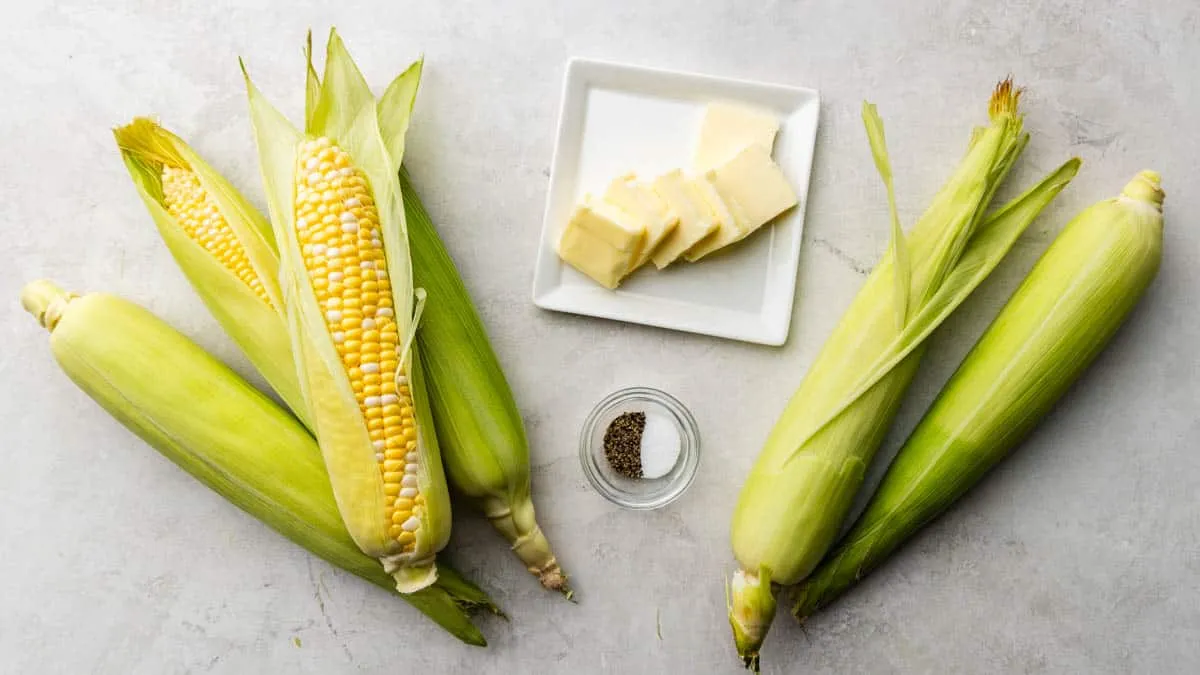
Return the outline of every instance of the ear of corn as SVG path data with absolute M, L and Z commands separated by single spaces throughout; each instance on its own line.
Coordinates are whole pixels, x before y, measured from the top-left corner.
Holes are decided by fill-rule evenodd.
M 1069 182 L 1078 170 L 1079 160 L 1070 160 L 1025 193 L 1000 209 L 981 225 L 941 290 L 908 322 L 895 347 L 881 363 L 869 370 L 862 385 L 851 398 L 856 403 L 829 418 L 827 425 L 837 424 L 841 416 L 865 415 L 873 409 L 856 402 L 889 377 L 912 377 L 902 368 L 916 366 L 907 363 L 923 354 L 925 340 L 966 298 L 991 272 L 1030 223 Z M 776 608 L 771 568 L 763 564 L 754 575 L 743 568 L 735 574 L 728 590 L 729 618 L 737 645 L 748 668 L 757 668 L 759 647 L 765 637 Z M 823 508 L 848 508 L 847 502 L 830 506 L 818 495 L 807 502 L 806 511 L 782 517 L 813 519 L 819 524 Z M 850 479 L 860 483 L 864 469 L 860 467 Z M 824 477 L 805 477 L 816 482 Z M 894 416 L 894 407 L 885 412 Z
M 149 119 L 139 118 L 113 132 L 129 173 L 170 252 L 206 306 L 276 392 L 301 419 L 308 419 L 290 350 L 281 290 L 278 284 L 279 263 L 269 222 L 234 187 L 191 149 L 186 143 Z
M 529 451 L 521 416 L 483 325 L 460 278 L 405 170 L 400 173 L 417 281 L 435 299 L 424 312 L 419 341 L 430 376 L 429 392 L 439 439 L 450 483 L 506 538 L 515 553 L 544 587 L 571 595 L 567 579 L 537 522 L 530 492 Z
M 434 299 L 425 308 L 417 341 L 429 377 L 427 385 L 440 450 L 449 482 L 506 537 L 514 552 L 545 587 L 572 596 L 565 576 L 548 542 L 537 523 L 530 492 L 529 452 L 522 419 L 508 384 L 471 299 L 428 214 L 412 186 L 405 170 L 400 171 L 400 185 L 413 264 L 414 283 Z M 421 61 L 417 62 L 391 84 L 377 104 L 383 138 L 392 140 L 389 155 L 400 158 L 420 79 Z M 311 60 L 311 36 L 308 48 L 306 123 L 310 128 L 315 124 L 323 85 Z
M 52 353 L 68 376 L 115 418 L 181 468 L 266 525 L 325 560 L 388 590 L 395 584 L 374 560 L 359 551 L 342 523 L 317 446 L 307 431 L 288 413 L 202 349 L 143 308 L 104 293 L 75 296 L 47 282 L 33 282 L 22 291 L 22 304 L 49 330 Z M 476 606 L 496 610 L 484 593 L 443 565 L 437 585 L 402 597 L 465 643 L 484 645 L 486 641 L 464 611 Z
M 1157 174 L 1143 171 L 1128 184 L 1120 197 L 1088 207 L 1065 227 L 956 371 L 895 458 L 860 519 L 828 558 L 794 592 L 793 614 L 803 619 L 830 603 L 885 560 L 900 545 L 969 490 L 1034 428 L 1107 344 L 1157 273 L 1162 253 L 1162 195 Z
M 413 264 L 414 283 L 436 300 L 425 307 L 417 343 L 429 373 L 428 390 L 441 454 L 449 480 L 504 535 L 520 559 L 544 586 L 570 595 L 565 576 L 537 523 L 530 493 L 528 445 L 520 415 L 481 321 L 453 264 L 405 173 L 401 171 L 401 188 Z M 384 138 L 392 139 L 388 154 L 400 157 L 419 82 L 422 63 L 418 61 L 392 83 L 378 102 L 378 113 Z M 317 123 L 323 83 L 312 65 L 310 48 L 308 52 L 306 121 L 310 128 Z
M 310 108 L 305 132 L 297 130 L 273 108 L 247 78 L 251 111 L 275 237 L 280 253 L 283 294 L 300 381 L 341 514 L 352 537 L 363 551 L 380 561 L 403 593 L 423 589 L 437 578 L 435 557 L 450 535 L 450 503 L 428 404 L 415 335 L 423 293 L 414 288 L 402 199 L 396 177 L 403 149 L 404 113 L 380 114 L 375 99 L 337 34 L 331 32 L 322 87 L 309 90 Z M 388 91 L 394 91 L 419 74 L 419 64 L 400 76 Z
M 757 668 L 759 648 L 771 619 L 758 613 L 775 607 L 736 590 L 795 584 L 805 577 L 827 550 L 919 364 L 928 335 L 966 298 L 1007 252 L 1017 236 L 1077 171 L 1077 161 L 1069 162 L 985 224 L 983 216 L 992 196 L 1027 141 L 1017 109 L 1019 93 L 1006 81 L 995 90 L 989 105 L 990 125 L 975 133 L 964 160 L 905 239 L 911 268 L 908 319 L 899 327 L 894 256 L 887 256 L 874 271 L 834 331 L 772 431 L 741 492 L 733 521 L 731 543 L 740 566 L 731 589 L 729 615 L 739 653 L 748 667 Z

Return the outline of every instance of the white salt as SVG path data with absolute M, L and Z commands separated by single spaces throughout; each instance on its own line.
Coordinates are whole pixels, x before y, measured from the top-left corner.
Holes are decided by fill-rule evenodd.
M 666 475 L 672 470 L 677 462 L 681 448 L 681 441 L 676 425 L 668 418 L 651 413 L 647 413 L 640 444 L 642 477 L 648 479 L 658 478 Z

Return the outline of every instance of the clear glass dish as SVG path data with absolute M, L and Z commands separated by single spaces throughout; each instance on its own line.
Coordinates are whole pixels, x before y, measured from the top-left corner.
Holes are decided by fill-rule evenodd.
M 693 481 L 699 464 L 700 442 L 697 423 L 686 407 L 674 397 L 662 391 L 647 387 L 631 387 L 616 391 L 600 401 L 585 420 L 580 435 L 580 458 L 585 476 L 596 490 L 610 501 L 625 508 L 640 510 L 656 509 L 667 505 L 683 494 Z M 677 429 L 680 441 L 680 453 L 672 469 L 660 478 L 628 478 L 616 472 L 605 457 L 603 439 L 609 424 L 620 415 L 632 412 L 655 413 L 673 422 Z

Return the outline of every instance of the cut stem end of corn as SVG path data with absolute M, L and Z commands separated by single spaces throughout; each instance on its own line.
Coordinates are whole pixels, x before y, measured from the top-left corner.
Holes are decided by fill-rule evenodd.
M 728 617 L 733 633 L 736 648 L 744 666 L 755 673 L 759 672 L 759 655 L 761 647 L 775 614 L 777 605 L 771 583 L 770 573 L 763 568 L 757 575 L 741 570 L 736 571 L 727 588 L 727 599 Z
M 532 502 L 528 497 L 514 499 L 506 495 L 502 497 L 488 497 L 477 500 L 480 508 L 496 530 L 500 532 L 509 543 L 511 548 L 533 576 L 537 578 L 544 588 L 560 592 L 570 600 L 575 596 L 567 584 L 568 578 L 559 565 L 549 543 L 537 523 Z
M 1151 170 L 1142 170 L 1122 189 L 1122 196 L 1132 200 L 1145 203 L 1155 208 L 1161 213 L 1165 194 L 1161 187 L 1161 177 L 1159 173 Z
M 67 303 L 77 296 L 62 289 L 52 282 L 47 280 L 40 280 L 29 283 L 22 288 L 20 296 L 22 307 L 38 320 L 39 324 L 49 331 L 53 331 L 65 308 Z
M 385 571 L 391 574 L 396 583 L 396 589 L 403 594 L 413 593 L 433 585 L 438 580 L 438 573 L 436 565 L 432 563 L 425 565 L 417 566 L 407 563 L 403 566 L 392 568 L 388 561 L 384 560 Z
M 533 531 L 512 541 L 512 550 L 526 566 L 529 572 L 536 577 L 544 588 L 563 593 L 569 599 L 573 599 L 573 593 L 568 585 L 568 578 L 559 565 L 546 538 L 539 527 L 535 526 Z M 503 532 L 504 528 L 496 527 Z

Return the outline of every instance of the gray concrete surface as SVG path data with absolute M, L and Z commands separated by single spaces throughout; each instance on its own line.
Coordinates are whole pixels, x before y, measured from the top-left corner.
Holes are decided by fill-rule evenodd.
M 779 619 L 763 656 L 768 673 L 1180 673 L 1200 671 L 1200 355 L 1199 192 L 1200 6 L 1193 2 L 969 2 L 556 2 L 463 3 L 35 1 L 6 6 L 0 42 L 1 227 L 6 248 L 0 272 L 0 448 L 0 668 L 1 672 L 219 673 L 737 673 L 724 614 L 722 576 L 732 570 L 726 532 L 737 489 L 778 412 L 887 240 L 886 210 L 858 118 L 861 99 L 874 100 L 887 120 L 902 214 L 911 223 L 955 162 L 995 80 L 1011 72 L 1025 87 L 1031 144 L 1012 181 L 1021 186 L 1073 154 L 1086 160 L 1078 179 L 1034 226 L 996 276 L 941 333 L 882 457 L 890 453 L 1023 273 L 1070 214 L 1115 192 L 1139 168 L 1158 168 L 1168 192 L 1165 267 L 1146 300 L 1094 369 L 1014 458 L 847 599 L 801 628 Z M 109 129 L 136 114 L 156 114 L 260 201 L 236 55 L 243 55 L 263 88 L 295 114 L 301 105 L 303 34 L 336 23 L 372 81 L 381 85 L 421 50 L 428 63 L 408 153 L 418 185 L 481 308 L 523 411 L 533 444 L 535 493 L 543 524 L 576 583 L 582 603 L 573 606 L 537 588 L 486 525 L 460 511 L 449 555 L 502 602 L 513 620 L 484 620 L 488 651 L 461 646 L 399 601 L 310 557 L 232 507 L 135 440 L 70 384 L 50 360 L 45 335 L 15 303 L 20 283 L 47 275 L 76 290 L 111 290 L 143 303 L 242 370 L 249 367 L 202 308 L 159 241 L 115 152 Z M 824 106 L 793 328 L 787 347 L 774 349 L 538 311 L 528 298 L 565 60 L 573 54 L 819 87 Z M 633 384 L 657 385 L 683 398 L 701 421 L 705 454 L 697 481 L 685 498 L 659 513 L 620 512 L 589 490 L 576 459 L 576 432 L 590 405 L 614 388 Z

